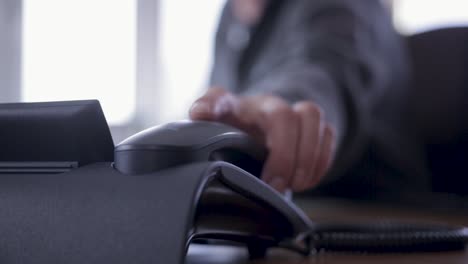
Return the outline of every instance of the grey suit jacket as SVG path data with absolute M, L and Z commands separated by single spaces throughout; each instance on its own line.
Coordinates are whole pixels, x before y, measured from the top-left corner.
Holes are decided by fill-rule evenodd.
M 312 100 L 317 103 L 324 109 L 326 117 L 336 128 L 339 141 L 338 152 L 334 168 L 327 179 L 335 179 L 347 174 L 357 166 L 367 168 L 383 167 L 375 164 L 397 164 L 389 176 L 380 176 L 373 168 L 368 180 L 359 176 L 354 176 L 356 182 L 370 181 L 376 189 L 376 179 L 381 182 L 382 188 L 391 188 L 387 182 L 415 181 L 419 181 L 421 172 L 414 171 L 412 164 L 405 162 L 406 157 L 414 154 L 410 148 L 403 154 L 396 155 L 395 142 L 405 142 L 396 134 L 400 121 L 398 102 L 405 96 L 407 86 L 408 66 L 406 52 L 399 35 L 393 29 L 390 16 L 378 0 L 270 0 L 266 13 L 257 26 L 250 28 L 243 25 L 233 17 L 229 1 L 225 7 L 221 17 L 216 38 L 215 58 L 210 85 L 220 86 L 240 94 L 274 93 L 291 102 L 302 100 Z M 408 178 L 402 174 L 411 174 Z M 361 172 L 352 174 L 367 174 Z

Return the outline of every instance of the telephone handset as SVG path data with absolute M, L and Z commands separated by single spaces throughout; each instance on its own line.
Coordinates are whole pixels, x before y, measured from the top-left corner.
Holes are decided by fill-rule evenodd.
M 216 172 L 218 181 L 206 185 L 198 205 L 195 227 L 191 236 L 193 241 L 214 239 L 221 240 L 231 240 L 246 243 L 252 256 L 262 256 L 269 247 L 284 247 L 306 254 L 313 250 L 335 250 L 375 252 L 451 250 L 464 248 L 468 240 L 468 229 L 464 228 L 440 226 L 416 226 L 391 223 L 366 226 L 346 225 L 317 225 L 310 221 L 301 210 L 254 176 L 260 175 L 262 163 L 267 156 L 267 151 L 243 132 L 235 128 L 220 123 L 201 121 L 181 121 L 149 129 L 127 139 L 116 147 L 114 167 L 123 174 L 140 175 L 197 162 L 210 161 L 224 161 Z
M 233 127 L 219 123 L 203 121 L 179 121 L 147 129 L 121 142 L 115 149 L 115 168 L 124 174 L 141 174 L 160 170 L 193 162 L 222 160 L 235 165 L 255 175 L 259 174 L 267 154 L 267 150 L 242 131 Z

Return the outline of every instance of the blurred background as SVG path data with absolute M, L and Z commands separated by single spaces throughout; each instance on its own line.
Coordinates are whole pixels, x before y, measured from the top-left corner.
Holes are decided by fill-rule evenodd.
M 0 0 L 0 102 L 27 102 L 90 99 L 94 98 L 100 100 L 109 123 L 116 143 L 139 130 L 162 123 L 186 118 L 191 102 L 206 89 L 212 57 L 213 43 L 217 20 L 225 0 L 201 0 L 197 1 L 177 0 Z M 427 0 L 423 1 L 401 0 L 388 0 L 384 2 L 393 13 L 395 28 L 405 36 L 437 28 L 452 26 L 468 26 L 468 0 Z

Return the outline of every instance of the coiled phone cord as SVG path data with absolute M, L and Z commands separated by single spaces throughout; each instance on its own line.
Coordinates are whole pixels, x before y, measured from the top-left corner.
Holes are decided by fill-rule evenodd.
M 454 227 L 438 225 L 418 225 L 388 222 L 366 225 L 360 225 L 352 224 L 348 225 L 336 224 L 319 224 L 311 232 L 309 236 L 309 246 L 312 251 L 338 251 L 380 253 L 391 252 L 423 252 L 438 251 L 461 250 L 465 248 L 468 242 L 468 228 L 462 227 Z

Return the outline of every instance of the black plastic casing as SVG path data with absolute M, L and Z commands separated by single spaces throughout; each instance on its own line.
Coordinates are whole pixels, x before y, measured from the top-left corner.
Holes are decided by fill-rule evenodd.
M 299 209 L 257 178 L 234 166 L 224 162 L 201 162 L 178 166 L 152 173 L 131 176 L 125 175 L 112 168 L 111 163 L 96 163 L 61 174 L 2 174 L 0 180 L 0 209 L 0 243 L 2 251 L 0 257 L 1 263 L 67 263 L 72 264 L 91 263 L 156 263 L 181 264 L 185 262 L 188 245 L 192 242 L 211 240 L 230 242 L 235 241 L 251 248 L 288 247 L 304 253 L 310 252 L 306 244 L 301 243 L 313 224 Z M 222 207 L 229 210 L 216 210 Z
M 16 103 L 0 104 L 0 171 L 4 162 L 8 162 L 7 167 L 62 167 L 66 164 L 55 166 L 54 163 L 75 163 L 79 166 L 105 161 L 112 162 L 113 158 L 114 145 L 111 134 L 99 102 L 95 100 L 86 100 L 82 101 L 49 102 L 35 103 Z M 42 162 L 50 164 L 38 164 Z M 12 166 L 12 162 L 17 164 Z

